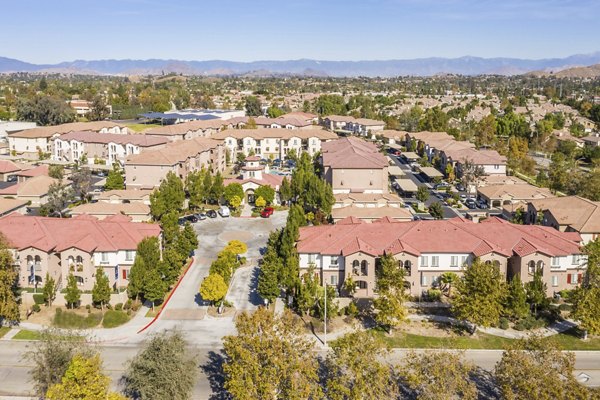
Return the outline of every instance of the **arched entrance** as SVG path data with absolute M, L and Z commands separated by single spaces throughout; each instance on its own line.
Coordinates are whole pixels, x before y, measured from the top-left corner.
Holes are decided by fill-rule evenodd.
M 245 192 L 246 200 L 247 204 L 254 204 L 255 202 L 255 198 L 254 189 L 249 189 Z

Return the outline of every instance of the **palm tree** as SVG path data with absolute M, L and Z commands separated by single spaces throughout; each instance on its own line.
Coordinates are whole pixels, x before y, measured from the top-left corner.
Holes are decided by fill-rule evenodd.
M 442 289 L 446 294 L 449 297 L 451 297 L 451 293 L 452 285 L 458 280 L 458 276 L 456 273 L 452 272 L 445 272 L 440 276 L 439 281 L 442 285 Z

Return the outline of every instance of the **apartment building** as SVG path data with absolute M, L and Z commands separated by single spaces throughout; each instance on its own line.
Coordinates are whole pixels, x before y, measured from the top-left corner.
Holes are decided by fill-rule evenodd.
M 525 206 L 530 201 L 538 199 L 546 199 L 555 197 L 548 189 L 538 187 L 528 184 L 500 184 L 496 185 L 490 185 L 477 188 L 477 197 L 485 201 L 491 209 L 503 209 L 509 214 L 517 210 L 517 208 Z
M 288 129 L 314 129 L 315 124 L 312 118 L 308 118 L 297 115 L 285 115 L 275 118 L 271 118 L 262 116 L 254 117 L 245 117 L 235 118 L 225 121 L 235 128 L 243 128 L 247 126 L 251 118 L 257 128 Z
M 576 232 L 580 234 L 584 245 L 600 237 L 600 202 L 596 202 L 577 196 L 566 196 L 532 200 L 528 202 L 527 207 L 526 223 L 531 224 L 539 224 L 552 227 L 562 232 Z
M 323 167 L 323 177 L 332 187 L 334 194 L 355 192 L 370 193 L 388 193 L 389 189 L 388 170 L 389 165 L 386 157 L 380 153 L 376 146 L 359 138 L 351 137 L 346 137 L 331 141 L 323 144 L 321 152 L 321 163 Z
M 58 180 L 45 175 L 39 175 L 41 176 L 36 176 L 7 187 L 0 189 L 0 198 L 8 198 L 26 201 L 29 204 L 34 207 L 38 207 L 47 203 L 48 199 L 48 193 L 52 185 L 61 182 Z
M 385 122 L 383 121 L 364 118 L 357 118 L 346 116 L 331 115 L 323 118 L 321 123 L 328 129 L 334 131 L 338 130 L 362 136 L 367 136 L 376 135 L 385 129 Z
M 274 204 L 279 204 L 279 189 L 284 178 L 283 176 L 269 173 L 268 165 L 261 164 L 261 158 L 258 156 L 252 156 L 246 158 L 241 169 L 241 175 L 234 179 L 227 179 L 223 182 L 226 186 L 232 183 L 239 183 L 242 187 L 244 194 L 243 202 L 252 204 L 256 201 L 255 194 L 255 190 L 262 186 L 271 186 L 275 191 Z
M 55 126 L 39 127 L 33 128 L 10 134 L 8 137 L 9 150 L 18 153 L 36 153 L 40 151 L 47 153 L 51 152 L 52 139 L 61 135 L 71 132 L 90 131 L 102 133 L 125 134 L 129 133 L 128 128 L 124 125 L 108 121 L 97 121 L 93 122 L 78 122 L 63 124 Z
M 289 151 L 293 150 L 298 154 L 303 152 L 307 152 L 312 156 L 321 150 L 322 144 L 335 139 L 339 137 L 334 133 L 318 128 L 312 127 L 309 129 L 262 128 L 254 129 L 229 129 L 220 132 L 212 136 L 211 139 L 223 143 L 231 155 L 231 159 L 235 159 L 238 153 L 243 153 L 246 157 L 252 153 L 263 158 L 285 159 Z
M 386 218 L 368 224 L 356 218 L 348 218 L 335 224 L 301 228 L 297 247 L 301 275 L 314 266 L 323 284 L 335 286 L 342 292 L 345 278 L 351 277 L 357 283 L 355 297 L 373 297 L 376 293 L 376 274 L 379 258 L 385 254 L 391 254 L 406 272 L 406 286 L 411 295 L 420 295 L 430 288 L 438 286 L 439 277 L 446 272 L 461 274 L 463 266 L 468 265 L 477 258 L 486 263 L 496 265 L 507 280 L 518 274 L 524 282 L 531 281 L 536 270 L 541 272 L 549 295 L 564 289 L 573 289 L 582 278 L 586 260 L 580 247 L 580 236 L 576 233 L 564 233 L 548 227 L 512 224 L 499 218 L 490 218 L 480 223 L 474 223 L 463 219 L 399 222 Z
M 225 127 L 232 127 L 230 120 L 214 119 L 209 120 L 198 120 L 176 124 L 166 125 L 148 129 L 143 132 L 145 135 L 165 138 L 171 141 L 185 140 L 200 137 L 210 137 Z
M 170 142 L 162 148 L 154 150 L 145 151 L 128 157 L 125 162 L 126 189 L 151 189 L 159 186 L 161 182 L 169 172 L 173 172 L 184 181 L 189 173 L 204 168 L 215 174 L 224 171 L 226 162 L 224 145 L 218 141 L 199 137 L 193 139 Z
M 89 165 L 100 164 L 111 165 L 116 162 L 122 163 L 126 157 L 148 150 L 163 148 L 168 141 L 166 138 L 161 137 L 149 136 L 141 134 L 119 134 L 101 133 L 90 131 L 83 131 L 79 132 L 72 132 L 53 138 L 52 143 L 52 160 L 61 161 L 73 163 L 81 160 L 85 156 Z
M 67 219 L 26 216 L 14 213 L 0 218 L 0 232 L 7 240 L 12 251 L 19 270 L 19 286 L 26 288 L 40 287 L 44 285 L 46 273 L 55 280 L 59 289 L 65 288 L 68 274 L 72 272 L 82 290 L 92 290 L 95 280 L 96 268 L 100 267 L 108 277 L 112 288 L 127 287 L 130 268 L 133 264 L 138 243 L 146 237 L 160 237 L 161 231 L 157 224 L 130 222 L 129 218 L 123 215 L 118 215 L 101 220 L 85 215 Z

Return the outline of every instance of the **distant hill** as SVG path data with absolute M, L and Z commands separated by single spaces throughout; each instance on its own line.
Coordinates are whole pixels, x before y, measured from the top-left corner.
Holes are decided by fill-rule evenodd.
M 538 76 L 553 76 L 561 78 L 593 78 L 600 77 L 600 64 L 596 64 L 585 67 L 574 67 L 562 69 L 554 71 L 555 70 L 535 71 L 530 73 L 531 75 Z
M 430 76 L 441 74 L 479 75 L 484 74 L 515 75 L 528 73 L 534 71 L 558 71 L 573 67 L 584 66 L 600 63 L 600 52 L 590 54 L 576 55 L 567 57 L 535 60 L 511 58 L 485 58 L 468 56 L 457 58 L 427 58 L 400 60 L 344 61 L 325 61 L 305 59 L 281 61 L 264 61 L 240 62 L 219 60 L 199 61 L 166 60 L 160 59 L 136 60 L 78 60 L 50 65 L 39 65 L 8 58 L 0 57 L 0 73 L 13 72 L 49 72 L 112 75 L 135 75 L 171 73 L 212 76 L 225 75 L 256 76 L 269 76 L 280 75 L 350 77 L 358 76 L 383 77 L 412 75 L 417 76 Z

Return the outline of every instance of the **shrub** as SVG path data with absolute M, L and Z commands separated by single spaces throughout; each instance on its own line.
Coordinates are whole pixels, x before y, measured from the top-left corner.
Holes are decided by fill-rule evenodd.
M 123 310 L 123 303 L 117 303 L 114 308 L 116 311 L 120 311 Z
M 561 290 L 559 293 L 562 299 L 566 300 L 564 301 L 569 301 L 573 293 L 573 290 L 565 289 L 566 290 Z
M 348 316 L 355 317 L 357 316 L 359 311 L 357 306 L 355 302 L 351 302 L 345 309 L 345 314 Z
M 509 322 L 507 318 L 503 317 L 499 319 L 499 328 L 505 330 L 509 328 Z
M 110 303 L 108 303 L 104 306 L 106 306 L 107 310 L 112 310 L 113 308 Z
M 130 316 L 132 315 L 132 311 L 129 307 L 129 309 L 127 309 L 127 315 Z
M 560 304 L 558 308 L 559 308 L 560 311 L 565 311 L 569 312 L 572 311 L 572 305 L 563 303 L 564 304 Z
M 239 259 L 240 265 L 245 265 L 247 261 L 246 257 L 240 257 Z
M 111 310 L 107 310 L 102 321 L 102 326 L 105 328 L 113 328 L 121 325 L 129 321 L 129 317 L 125 312 L 121 311 Z
M 141 303 L 137 301 L 133 303 L 132 302 L 131 308 L 134 312 L 139 311 L 137 310 L 141 307 Z
M 34 294 L 33 297 L 34 303 L 37 305 L 45 304 L 46 302 L 46 300 L 44 294 Z
M 536 329 L 545 326 L 545 321 L 542 319 L 536 319 L 534 316 L 530 315 L 525 318 L 521 319 L 514 325 L 514 329 L 519 331 L 530 330 Z
M 440 301 L 442 294 L 441 290 L 435 289 L 429 289 L 427 292 L 427 297 L 428 301 L 433 301 L 431 302 Z
M 86 310 L 91 311 L 91 305 L 89 304 L 85 306 Z
M 41 311 L 41 308 L 39 304 L 34 304 L 32 307 L 32 311 L 36 313 Z
M 123 309 L 128 310 L 132 308 L 132 303 L 133 303 L 132 299 L 128 299 L 125 304 L 124 303 Z

